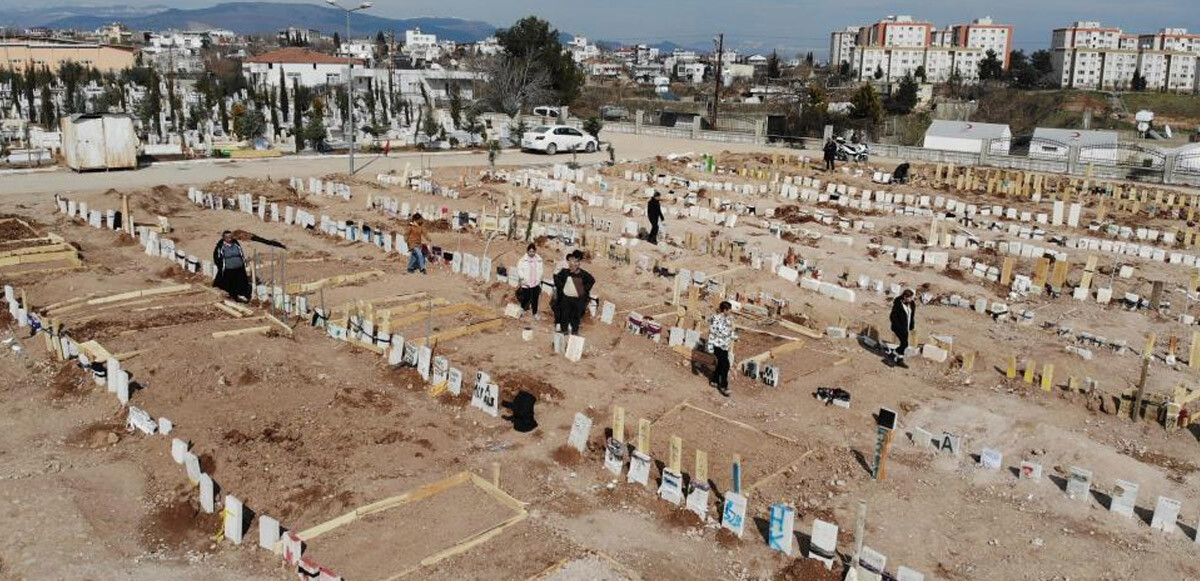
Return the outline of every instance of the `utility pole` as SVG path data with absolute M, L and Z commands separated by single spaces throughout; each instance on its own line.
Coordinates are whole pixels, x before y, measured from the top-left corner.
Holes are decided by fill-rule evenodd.
M 712 116 L 710 126 L 715 130 L 719 112 L 719 105 L 723 71 L 723 33 L 719 33 L 716 39 L 714 39 L 717 46 L 717 59 L 714 83 L 714 92 L 712 108 Z
M 349 129 L 349 175 L 353 176 L 355 172 L 354 165 L 355 138 L 354 119 L 353 71 L 353 57 L 347 57 L 348 73 L 346 82 L 347 90 L 348 123 Z M 348 9 L 339 5 L 336 0 L 325 0 L 330 6 L 343 10 L 346 14 L 346 37 L 343 44 L 350 43 L 350 15 L 355 12 L 365 10 L 372 7 L 373 3 L 369 1 L 362 2 L 355 8 Z

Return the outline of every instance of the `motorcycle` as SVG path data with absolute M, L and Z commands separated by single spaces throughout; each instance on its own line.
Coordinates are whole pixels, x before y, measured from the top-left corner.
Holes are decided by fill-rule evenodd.
M 837 148 L 835 155 L 838 160 L 845 161 L 866 162 L 868 159 L 869 149 L 867 145 L 862 143 L 849 143 L 843 138 L 838 137 L 835 141 Z

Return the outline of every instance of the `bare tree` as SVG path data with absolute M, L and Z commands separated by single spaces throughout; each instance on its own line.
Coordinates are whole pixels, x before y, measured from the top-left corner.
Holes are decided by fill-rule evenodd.
M 552 97 L 553 93 L 550 75 L 531 57 L 518 57 L 501 55 L 479 62 L 478 67 L 487 79 L 484 83 L 479 101 L 485 108 L 504 113 L 511 118 L 517 117 L 526 105 L 546 101 Z

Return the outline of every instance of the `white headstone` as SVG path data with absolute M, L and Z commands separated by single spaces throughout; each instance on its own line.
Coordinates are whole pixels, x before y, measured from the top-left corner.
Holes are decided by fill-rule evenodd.
M 725 496 L 725 500 L 722 511 L 721 522 L 721 527 L 730 531 L 740 538 L 744 530 L 747 508 L 747 501 L 745 497 L 740 494 L 733 492 L 727 492 Z
M 590 417 L 582 413 L 576 413 L 574 419 L 568 438 L 568 445 L 581 453 L 585 451 L 593 421 Z
M 898 567 L 896 581 L 924 581 L 925 575 L 921 573 L 902 565 Z
M 1093 475 L 1091 471 L 1076 467 L 1070 467 L 1066 487 L 1066 492 L 1071 499 L 1078 500 L 1086 500 L 1089 494 L 1091 481 Z
M 1116 480 L 1113 492 L 1111 496 L 1110 511 L 1128 518 L 1133 518 L 1139 488 L 1139 484 L 1118 479 Z
M 232 495 L 226 495 L 225 499 L 223 512 L 224 520 L 224 537 L 237 545 L 241 545 L 243 538 L 243 528 L 244 524 L 243 517 L 243 505 L 241 501 Z
M 859 559 L 858 568 L 859 578 L 865 581 L 882 581 L 884 569 L 886 565 L 886 556 L 874 550 L 867 546 L 863 546 Z
M 447 375 L 447 389 L 451 394 L 456 396 L 461 393 L 462 380 L 463 376 L 461 370 L 454 368 L 450 368 Z
M 627 482 L 639 484 L 644 486 L 648 485 L 650 469 L 653 460 L 647 455 L 638 450 L 634 450 L 631 456 L 629 468 L 627 476 Z
M 659 497 L 677 506 L 681 504 L 684 499 L 682 487 L 682 474 L 673 471 L 666 467 L 662 472 L 662 477 L 658 491 Z
M 188 441 L 177 438 L 172 439 L 171 454 L 174 461 L 178 464 L 182 464 L 184 461 L 184 457 L 188 450 L 189 446 Z
M 1151 524 L 1151 528 L 1157 530 L 1162 531 L 1166 534 L 1172 534 L 1178 526 L 1176 524 L 1181 506 L 1180 501 L 1160 496 L 1157 501 Z
M 581 358 L 584 350 L 585 342 L 584 336 L 572 335 L 568 338 L 565 352 L 565 356 L 569 361 L 578 362 Z
M 280 539 L 281 528 L 279 522 L 275 518 L 264 515 L 259 516 L 259 547 L 265 550 L 273 551 L 276 544 Z
M 794 528 L 795 508 L 783 503 L 772 504 L 770 511 L 768 534 L 768 544 L 771 549 L 777 550 L 789 556 L 793 554 L 795 542 Z
M 989 448 L 984 448 L 980 454 L 980 465 L 985 468 L 993 470 L 999 470 L 1002 466 L 1002 453 L 997 450 Z
M 214 483 L 211 477 L 207 474 L 202 473 L 199 478 L 199 503 L 203 512 L 211 514 L 215 509 L 215 490 Z
M 193 453 L 189 451 L 183 454 L 184 459 L 183 463 L 186 469 L 187 475 L 190 481 L 194 483 L 199 481 L 202 474 L 198 457 Z
M 833 562 L 837 558 L 836 547 L 837 549 L 838 526 L 832 523 L 826 522 L 819 519 L 814 519 L 811 533 L 809 558 L 815 559 L 825 564 L 828 569 L 832 569 Z

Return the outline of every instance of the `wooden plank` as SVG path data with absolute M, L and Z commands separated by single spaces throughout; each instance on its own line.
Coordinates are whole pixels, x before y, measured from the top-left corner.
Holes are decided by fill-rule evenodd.
M 753 360 L 761 363 L 773 357 L 796 351 L 803 348 L 807 342 L 801 339 L 796 340 L 774 348 L 744 360 L 743 361 Z
M 252 309 L 238 303 L 228 300 L 222 300 L 222 304 L 231 309 L 237 311 L 241 312 L 243 316 L 248 316 L 253 314 L 254 312 Z
M 234 337 L 254 333 L 265 333 L 274 327 L 267 325 L 227 331 L 212 332 L 212 338 L 221 338 Z
M 242 318 L 244 315 L 240 312 L 236 310 L 231 308 L 220 302 L 212 303 L 212 304 L 219 309 L 236 318 Z
M 53 252 L 41 254 L 23 255 L 0 258 L 0 267 L 6 267 L 27 264 L 32 264 L 65 260 L 78 260 L 78 256 L 75 250 L 70 250 Z
M 824 336 L 821 331 L 814 330 L 781 318 L 776 320 L 777 323 L 790 330 L 801 334 L 812 339 L 822 339 Z
M 270 321 L 281 327 L 286 334 L 290 336 L 293 334 L 293 329 L 289 326 L 275 317 L 269 313 L 264 313 L 264 316 Z
M 132 299 L 178 293 L 186 291 L 192 288 L 192 284 L 181 284 L 127 292 L 91 299 L 83 303 L 89 305 L 95 305 L 108 304 Z
M 435 495 L 463 483 L 469 478 L 468 473 L 464 472 L 414 489 L 397 496 L 385 499 L 357 508 L 323 523 L 314 526 L 297 533 L 297 537 L 303 541 L 310 541 L 332 530 L 356 520 L 362 517 Z
M 99 361 L 103 362 L 112 357 L 111 353 L 94 340 L 90 340 L 78 346 L 81 352 L 87 354 L 92 361 Z
M 63 243 L 47 244 L 31 247 L 19 248 L 7 251 L 0 251 L 0 259 L 12 257 L 33 255 L 54 252 L 76 252 L 75 248 Z
M 506 492 L 489 481 L 473 473 L 467 472 L 473 484 L 481 489 L 498 502 L 518 512 L 524 512 L 528 503 L 519 500 L 513 497 Z
M 519 523 L 527 518 L 527 514 L 521 513 L 476 534 L 448 548 L 423 559 L 419 564 L 387 579 L 387 581 L 396 581 L 416 571 L 435 564 L 450 557 L 466 552 L 483 543 L 495 537 L 507 529 Z
M 340 275 L 306 283 L 296 283 L 288 284 L 285 289 L 285 294 L 303 294 L 313 292 L 325 288 L 352 284 L 366 280 L 373 277 L 382 276 L 385 272 L 378 270 L 372 270 L 363 272 L 344 275 Z
M 476 323 L 470 325 L 436 333 L 428 339 L 434 344 L 448 341 L 469 335 L 494 330 L 503 326 L 504 319 L 499 317 L 492 319 Z M 413 343 L 423 347 L 426 343 L 426 339 L 423 336 L 422 338 L 413 339 Z
M 389 320 L 393 317 L 415 313 L 424 309 L 428 309 L 431 302 L 435 308 L 445 306 L 450 303 L 447 299 L 440 297 L 436 298 L 390 308 L 382 309 L 376 312 L 377 316 L 384 320 Z

